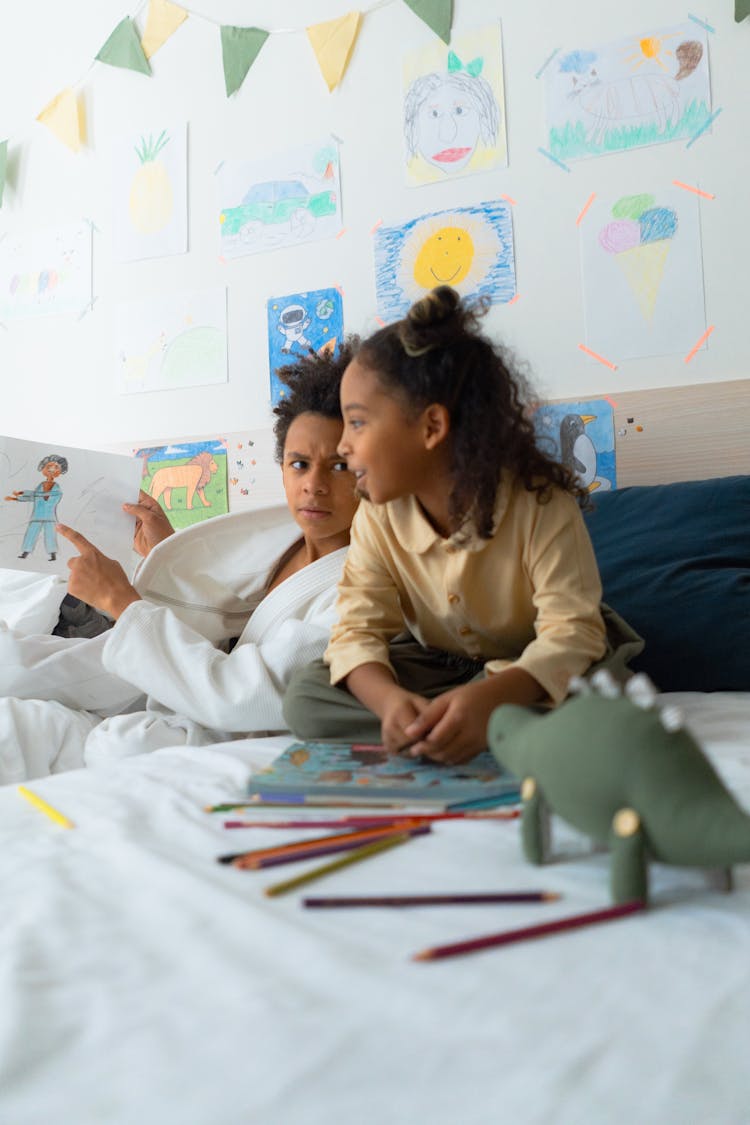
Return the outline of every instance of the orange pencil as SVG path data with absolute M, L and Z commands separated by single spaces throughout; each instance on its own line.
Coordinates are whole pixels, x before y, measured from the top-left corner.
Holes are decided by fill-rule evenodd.
M 220 863 L 232 863 L 238 860 L 260 860 L 290 853 L 302 853 L 335 843 L 366 843 L 398 831 L 406 831 L 419 826 L 418 822 L 405 819 L 396 826 L 389 824 L 383 827 L 377 827 L 348 832 L 340 832 L 280 845 L 248 850 L 241 853 L 232 853 L 217 857 Z

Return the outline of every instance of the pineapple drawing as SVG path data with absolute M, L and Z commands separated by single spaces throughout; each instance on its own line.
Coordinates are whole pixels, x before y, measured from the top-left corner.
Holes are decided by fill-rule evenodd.
M 173 211 L 173 193 L 168 172 L 164 164 L 158 157 L 170 140 L 164 129 L 154 141 L 153 136 L 140 137 L 140 146 L 134 147 L 141 164 L 133 178 L 129 196 L 129 208 L 131 220 L 134 228 L 142 234 L 153 234 L 163 229 L 171 219 Z

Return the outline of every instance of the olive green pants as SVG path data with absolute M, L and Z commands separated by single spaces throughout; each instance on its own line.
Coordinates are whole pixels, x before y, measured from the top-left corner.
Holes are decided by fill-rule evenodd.
M 314 741 L 356 741 L 379 742 L 381 737 L 380 719 L 351 694 L 346 687 L 331 684 L 329 669 L 323 660 L 318 660 L 295 672 L 285 694 L 283 711 L 288 727 L 298 739 Z M 455 687 L 484 677 L 484 661 L 424 647 L 407 634 L 390 642 L 389 657 L 399 684 L 407 690 L 431 699 Z M 601 605 L 607 634 L 607 649 L 602 659 L 591 666 L 586 675 L 606 667 L 615 679 L 622 682 L 631 676 L 626 663 L 642 651 L 645 642 L 609 606 Z

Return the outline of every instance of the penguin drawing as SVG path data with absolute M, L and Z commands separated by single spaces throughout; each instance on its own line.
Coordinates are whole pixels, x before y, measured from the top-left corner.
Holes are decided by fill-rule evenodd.
M 597 453 L 593 442 L 585 432 L 585 425 L 595 420 L 595 415 L 570 413 L 563 417 L 560 424 L 560 461 L 578 477 L 581 484 L 590 492 L 600 489 L 611 489 L 611 483 L 607 478 L 597 475 Z

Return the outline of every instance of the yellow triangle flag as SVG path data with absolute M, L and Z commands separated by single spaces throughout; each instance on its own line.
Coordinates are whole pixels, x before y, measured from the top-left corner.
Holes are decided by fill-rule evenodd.
M 188 17 L 188 11 L 169 0 L 150 0 L 144 32 L 141 41 L 141 45 L 146 58 L 150 59 L 154 54 Z
M 82 144 L 81 121 L 78 102 L 74 92 L 71 88 L 67 88 L 62 91 L 41 111 L 36 120 L 43 124 L 51 130 L 55 136 L 74 152 L 79 152 Z
M 315 53 L 324 78 L 330 91 L 338 85 L 346 70 L 357 36 L 361 19 L 361 12 L 355 11 L 335 20 L 327 21 L 306 28 L 308 37 Z

